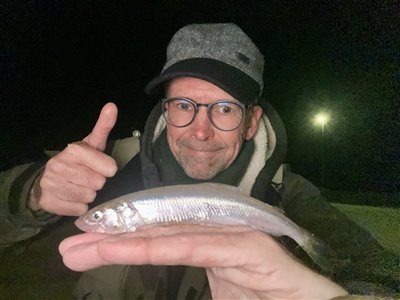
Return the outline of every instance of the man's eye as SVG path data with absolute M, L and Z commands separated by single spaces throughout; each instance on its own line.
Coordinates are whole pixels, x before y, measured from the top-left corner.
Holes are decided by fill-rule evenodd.
M 181 102 L 177 104 L 178 109 L 185 111 L 190 110 L 192 109 L 191 105 L 188 103 Z
M 226 114 L 232 113 L 233 111 L 233 109 L 231 107 L 227 106 L 223 106 L 220 108 L 220 112 Z
M 233 115 L 238 112 L 236 111 L 238 110 L 235 106 L 231 105 L 219 105 L 213 109 L 215 113 L 222 115 Z

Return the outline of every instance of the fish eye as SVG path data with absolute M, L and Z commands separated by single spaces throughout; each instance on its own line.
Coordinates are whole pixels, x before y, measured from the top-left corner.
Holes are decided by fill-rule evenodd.
M 95 221 L 99 221 L 101 220 L 103 216 L 102 212 L 98 211 L 94 212 L 96 213 L 93 213 L 92 217 Z

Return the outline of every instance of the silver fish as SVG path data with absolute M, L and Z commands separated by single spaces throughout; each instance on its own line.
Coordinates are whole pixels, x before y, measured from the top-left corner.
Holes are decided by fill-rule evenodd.
M 304 229 L 300 227 L 284 215 L 280 210 L 245 194 L 237 187 L 227 185 L 211 183 L 203 184 L 181 185 L 167 186 L 144 190 L 119 197 L 102 204 L 90 210 L 75 221 L 76 226 L 83 231 L 116 234 L 135 231 L 140 227 L 157 224 L 163 225 L 172 223 L 209 224 L 244 225 L 267 233 L 274 236 L 288 236 L 297 242 L 323 271 L 330 271 L 332 267 L 331 260 L 327 257 L 333 255 L 332 250 Z

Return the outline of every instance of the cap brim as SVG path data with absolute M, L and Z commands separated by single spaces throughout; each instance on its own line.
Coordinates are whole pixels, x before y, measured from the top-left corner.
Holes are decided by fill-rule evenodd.
M 191 59 L 180 61 L 167 68 L 158 76 L 149 82 L 145 88 L 145 92 L 148 94 L 152 94 L 160 90 L 166 82 L 179 77 L 193 77 L 205 80 L 214 84 L 222 89 L 236 99 L 245 104 L 250 104 L 255 102 L 259 95 L 260 87 L 258 83 L 249 76 L 238 69 L 222 62 L 206 58 L 194 58 Z

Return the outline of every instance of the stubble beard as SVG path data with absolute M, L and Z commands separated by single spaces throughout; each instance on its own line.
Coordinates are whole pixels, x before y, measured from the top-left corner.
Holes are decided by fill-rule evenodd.
M 195 179 L 202 180 L 207 180 L 211 179 L 224 170 L 229 166 L 229 162 L 221 155 L 225 152 L 223 148 L 215 151 L 215 155 L 211 157 L 198 157 L 190 155 L 188 150 L 186 153 L 187 146 L 180 144 L 179 147 L 174 155 L 176 159 L 183 169 L 187 176 Z M 219 147 L 215 147 L 216 149 Z
M 216 164 L 211 162 L 210 159 L 195 159 L 191 157 L 183 157 L 177 159 L 180 164 L 185 172 L 187 176 L 195 179 L 202 180 L 207 180 L 212 178 L 222 171 L 227 167 L 225 166 Z

